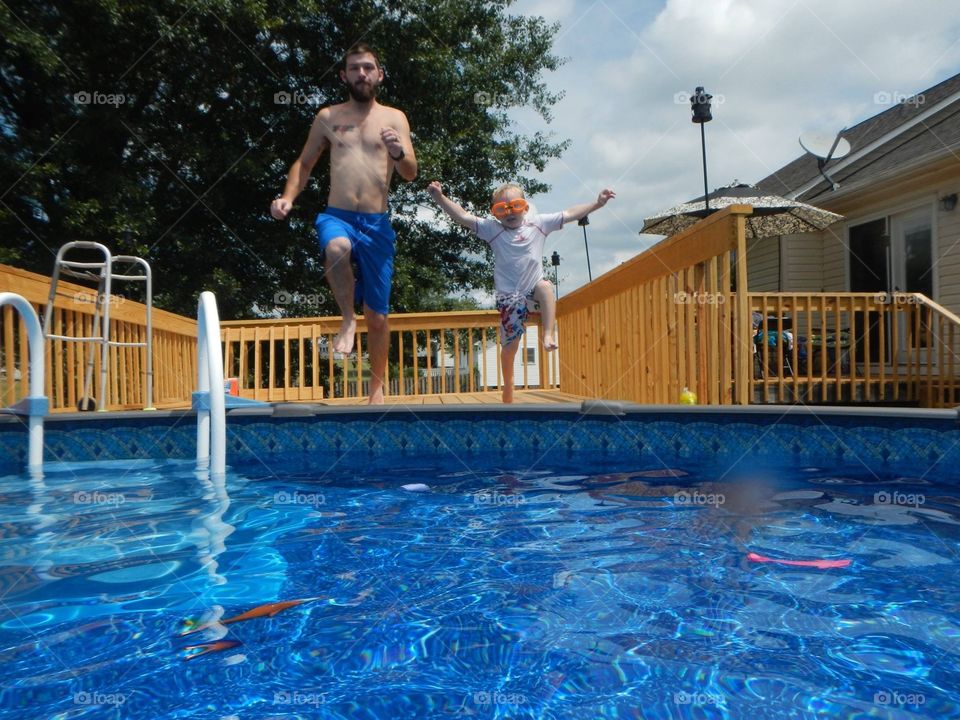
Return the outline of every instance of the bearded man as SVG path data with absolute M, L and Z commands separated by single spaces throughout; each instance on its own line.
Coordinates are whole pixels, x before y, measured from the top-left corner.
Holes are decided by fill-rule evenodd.
M 382 405 L 389 347 L 388 312 L 394 262 L 396 236 L 390 224 L 387 198 L 394 170 L 408 182 L 416 178 L 417 166 L 408 120 L 402 111 L 380 104 L 375 97 L 385 75 L 377 55 L 367 44 L 357 43 L 346 52 L 340 76 L 350 94 L 347 102 L 322 108 L 315 117 L 302 152 L 290 168 L 283 193 L 271 203 L 271 215 L 281 221 L 288 216 L 298 195 L 302 192 L 319 157 L 328 149 L 330 153 L 330 190 L 326 209 L 315 219 L 318 238 L 324 258 L 325 274 L 341 312 L 342 324 L 332 346 L 335 353 L 353 352 L 356 329 L 355 301 L 361 300 L 368 334 L 367 341 L 371 373 L 368 403 Z M 351 264 L 358 266 L 356 276 Z

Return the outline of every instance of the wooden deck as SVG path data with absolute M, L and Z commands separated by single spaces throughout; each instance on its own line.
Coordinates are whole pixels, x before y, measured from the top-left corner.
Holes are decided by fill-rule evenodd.
M 385 398 L 385 404 L 394 405 L 452 405 L 475 404 L 502 404 L 500 391 L 492 392 L 434 394 L 411 396 L 389 396 Z M 580 403 L 585 398 L 551 389 L 541 390 L 529 389 L 525 390 L 517 389 L 514 395 L 514 405 L 534 404 Z M 349 398 L 345 399 L 327 399 L 320 402 L 326 405 L 366 405 L 366 398 Z

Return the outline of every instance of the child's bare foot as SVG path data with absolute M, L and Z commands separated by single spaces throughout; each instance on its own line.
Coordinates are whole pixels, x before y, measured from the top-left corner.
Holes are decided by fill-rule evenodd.
M 544 333 L 543 338 L 543 345 L 546 352 L 554 351 L 558 348 L 558 344 L 555 337 L 552 333 Z
M 383 389 L 381 386 L 380 388 L 372 392 L 368 398 L 368 405 L 384 405 L 384 394 Z
M 502 403 L 509 404 L 513 403 L 514 390 L 512 386 L 506 386 L 503 388 L 502 399 Z
M 356 327 L 356 320 L 352 318 L 344 318 L 339 333 L 335 336 L 333 344 L 333 349 L 335 353 L 349 354 L 353 352 L 354 346 Z

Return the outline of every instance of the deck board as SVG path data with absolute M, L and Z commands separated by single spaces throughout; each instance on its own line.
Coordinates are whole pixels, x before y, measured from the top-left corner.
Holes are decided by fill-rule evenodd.
M 385 398 L 385 405 L 449 405 L 453 406 L 467 404 L 502 404 L 500 391 L 490 392 L 427 394 L 412 396 L 389 396 Z M 514 404 L 539 404 L 580 403 L 584 398 L 557 390 L 518 390 L 514 394 Z M 366 405 L 366 398 L 341 398 L 337 399 L 326 399 L 319 404 L 332 405 Z

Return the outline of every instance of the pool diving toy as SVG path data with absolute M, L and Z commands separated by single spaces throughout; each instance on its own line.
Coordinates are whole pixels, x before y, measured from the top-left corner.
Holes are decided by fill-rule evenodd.
M 258 606 L 242 614 L 223 619 L 200 623 L 189 619 L 184 621 L 185 629 L 177 635 L 181 637 L 192 634 L 203 630 L 246 620 L 264 617 L 272 617 L 284 610 L 308 602 L 323 599 L 318 597 L 276 602 Z
M 843 568 L 848 566 L 853 562 L 849 559 L 831 560 L 824 559 L 808 560 L 794 560 L 770 558 L 756 553 L 751 552 L 747 555 L 747 559 L 753 562 L 772 563 L 792 566 L 807 567 L 811 567 L 819 569 Z

